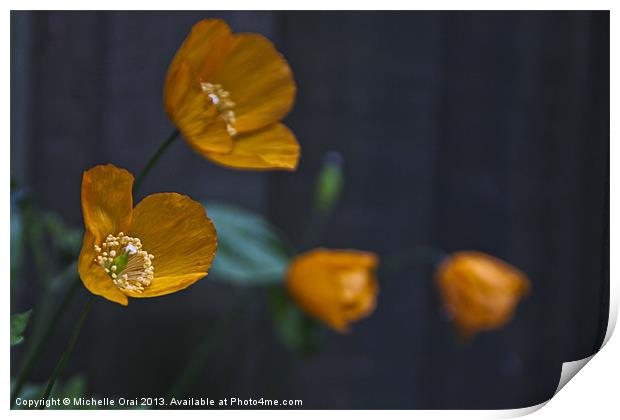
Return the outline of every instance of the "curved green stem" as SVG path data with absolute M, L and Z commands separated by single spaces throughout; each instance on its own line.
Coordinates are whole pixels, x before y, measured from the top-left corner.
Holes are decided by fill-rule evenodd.
M 95 296 L 91 294 L 83 307 L 77 322 L 74 327 L 74 329 L 70 340 L 61 358 L 55 368 L 53 372 L 42 396 L 43 401 L 48 399 L 56 381 L 62 372 L 72 352 L 80 333 L 85 320 L 90 310 L 94 297 Z M 45 404 L 43 404 L 39 407 L 44 410 Z
M 147 163 L 136 179 L 134 186 L 134 195 L 138 193 L 144 179 L 149 173 L 154 165 L 156 164 L 163 154 L 174 141 L 178 136 L 180 134 L 178 129 L 175 129 L 168 137 L 159 147 Z

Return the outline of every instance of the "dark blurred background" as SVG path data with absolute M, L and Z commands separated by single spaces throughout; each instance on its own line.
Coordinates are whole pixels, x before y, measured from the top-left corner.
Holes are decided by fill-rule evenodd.
M 304 408 L 514 408 L 535 404 L 551 397 L 557 385 L 562 362 L 588 356 L 599 348 L 607 323 L 608 281 L 609 20 L 608 12 L 323 12 L 104 12 L 12 12 L 11 21 L 11 175 L 30 189 L 39 207 L 59 213 L 71 226 L 81 227 L 80 188 L 82 171 L 96 164 L 110 162 L 136 173 L 172 128 L 162 109 L 162 88 L 167 65 L 193 24 L 204 17 L 224 17 L 235 31 L 260 32 L 272 40 L 289 61 L 299 87 L 295 108 L 286 121 L 303 145 L 300 166 L 296 173 L 244 172 L 220 168 L 195 155 L 184 142 L 176 143 L 144 184 L 141 196 L 160 191 L 177 191 L 198 198 L 224 200 L 260 212 L 296 240 L 310 217 L 313 180 L 327 150 L 342 152 L 346 181 L 343 198 L 329 223 L 322 243 L 329 247 L 366 249 L 385 255 L 419 244 L 432 244 L 449 252 L 470 248 L 491 253 L 521 268 L 532 278 L 533 292 L 519 305 L 515 319 L 504 330 L 480 335 L 467 344 L 458 340 L 453 327 L 441 318 L 430 266 L 410 267 L 380 279 L 382 288 L 376 312 L 345 337 L 327 331 L 318 357 L 301 359 L 284 350 L 270 327 L 266 290 L 236 288 L 208 278 L 185 291 L 156 299 L 132 300 L 126 308 L 98 298 L 64 375 L 84 374 L 89 393 L 105 396 L 161 396 L 218 318 L 243 295 L 250 294 L 249 304 L 223 337 L 189 395 L 199 397 L 304 398 Z M 42 383 L 59 357 L 86 292 L 81 291 L 33 375 Z M 38 296 L 31 269 L 19 285 L 15 311 L 29 308 Z M 12 349 L 13 374 L 20 363 L 20 348 Z

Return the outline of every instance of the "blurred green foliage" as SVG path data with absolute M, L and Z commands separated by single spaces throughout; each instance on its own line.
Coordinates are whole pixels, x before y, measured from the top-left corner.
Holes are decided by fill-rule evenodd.
M 218 248 L 211 272 L 218 280 L 240 285 L 256 286 L 282 283 L 292 253 L 291 247 L 280 231 L 259 215 L 232 205 L 216 202 L 210 202 L 204 204 L 208 214 L 215 224 L 218 236 Z
M 318 324 L 302 312 L 290 298 L 283 284 L 287 268 L 294 252 L 288 241 L 281 232 L 259 215 L 232 205 L 218 202 L 212 202 L 204 204 L 208 214 L 214 223 L 218 234 L 218 249 L 211 273 L 219 280 L 239 285 L 254 286 L 271 286 L 270 312 L 275 333 L 285 347 L 301 355 L 308 356 L 314 354 L 318 348 Z
M 63 268 L 66 264 L 77 259 L 82 244 L 83 230 L 70 227 L 55 213 L 38 208 L 31 197 L 25 189 L 19 187 L 16 181 L 11 181 L 10 238 L 10 259 L 11 279 L 14 280 L 20 276 L 21 265 L 26 253 L 32 253 L 33 261 L 39 270 L 39 274 L 44 273 L 46 278 L 50 277 L 50 269 L 57 267 Z M 41 247 L 45 247 L 45 256 L 41 251 Z
M 82 229 L 70 228 L 57 214 L 47 211 L 40 211 L 40 222 L 45 232 L 49 237 L 55 249 L 58 253 L 58 257 L 63 261 L 70 261 L 75 259 L 79 254 L 81 248 L 83 235 Z
M 271 313 L 275 332 L 278 337 L 286 348 L 303 356 L 313 356 L 318 352 L 319 344 L 319 324 L 314 320 L 303 313 L 291 299 L 286 289 L 282 287 L 276 286 L 271 290 Z

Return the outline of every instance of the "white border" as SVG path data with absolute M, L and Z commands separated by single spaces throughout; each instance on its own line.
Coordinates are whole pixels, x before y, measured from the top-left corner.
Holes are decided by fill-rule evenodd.
M 615 245 L 619 235 L 617 223 L 611 218 L 610 318 L 604 347 L 583 370 L 578 380 L 572 381 L 553 398 L 543 410 L 536 411 L 546 404 L 518 410 L 477 411 L 383 411 L 379 415 L 395 418 L 484 418 L 503 418 L 524 415 L 534 411 L 536 418 L 562 417 L 563 419 L 582 418 L 586 415 L 604 418 L 614 417 L 618 413 L 617 380 L 620 369 L 620 346 L 617 339 L 610 339 L 617 320 L 618 306 L 618 271 L 615 261 L 620 261 L 620 253 Z M 54 8 L 84 10 L 85 3 L 91 9 L 106 10 L 138 9 L 167 10 L 173 7 L 177 10 L 200 10 L 206 8 L 213 10 L 305 10 L 335 9 L 346 10 L 406 10 L 413 6 L 419 10 L 459 10 L 465 8 L 471 10 L 515 10 L 522 9 L 537 10 L 564 9 L 611 10 L 611 75 L 618 75 L 617 54 L 618 39 L 617 20 L 613 1 L 550 1 L 530 0 L 497 2 L 491 1 L 468 1 L 419 2 L 384 0 L 379 3 L 328 0 L 298 1 L 239 1 L 213 2 L 178 0 L 171 2 L 135 2 L 113 0 L 85 2 L 73 0 L 54 3 Z M 4 139 L 2 143 L 5 152 L 1 154 L 3 180 L 0 184 L 0 196 L 5 197 L 0 212 L 4 222 L 1 227 L 3 238 L 9 238 L 9 202 L 10 156 L 9 151 L 10 67 L 5 65 L 0 67 L 5 82 L 3 91 L 2 112 Z M 184 411 L 183 416 L 198 418 L 213 417 L 228 419 L 250 416 L 260 419 L 289 419 L 291 413 L 287 411 Z M 7 1 L 0 30 L 2 34 L 2 57 L 10 57 L 10 9 L 50 9 L 49 1 Z M 611 141 L 611 178 L 610 215 L 618 214 L 617 182 L 620 178 L 619 173 L 618 147 Z M 340 418 L 350 416 L 362 419 L 373 418 L 379 413 L 372 411 L 332 411 L 317 413 L 307 410 L 295 412 L 295 418 L 313 420 L 317 415 Z M 4 395 L 3 406 L 8 411 L 9 385 L 7 378 L 9 370 L 9 346 L 6 342 L 0 349 L 5 380 L 0 382 L 0 395 Z M 111 413 L 107 411 L 45 411 L 43 415 L 57 418 L 108 417 Z M 123 411 L 112 414 L 133 417 L 166 418 L 170 416 L 170 411 Z M 617 85 L 611 80 L 611 115 L 616 115 L 618 94 Z M 27 411 L 10 411 L 11 416 L 29 418 L 37 416 L 39 412 Z M 9 255 L 9 241 L 1 241 L 0 246 L 1 255 Z M 9 268 L 5 263 L 4 270 L 5 287 L 8 288 Z M 5 308 L 9 308 L 9 292 L 5 289 L 4 297 Z M 615 122 L 612 117 L 610 130 L 611 138 L 616 133 Z M 5 331 L 4 336 L 8 337 L 8 324 L 6 320 L 1 327 Z

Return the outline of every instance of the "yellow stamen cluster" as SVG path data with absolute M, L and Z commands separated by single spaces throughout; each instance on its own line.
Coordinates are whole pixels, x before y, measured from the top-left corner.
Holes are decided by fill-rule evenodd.
M 154 268 L 152 264 L 154 256 L 142 249 L 142 245 L 140 239 L 124 235 L 122 231 L 115 236 L 109 234 L 101 245 L 94 244 L 94 249 L 97 255 L 94 262 L 101 266 L 110 277 L 115 285 L 121 290 L 142 293 L 147 286 L 149 286 L 153 278 L 153 274 Z M 126 263 L 125 267 L 120 268 L 115 265 L 116 260 L 118 264 L 118 257 L 125 255 L 127 255 Z
M 236 118 L 234 111 L 235 103 L 230 98 L 230 94 L 219 84 L 214 84 L 205 82 L 201 82 L 201 90 L 208 95 L 212 103 L 216 108 L 220 116 L 226 123 L 226 127 L 229 134 L 233 136 L 238 133 L 234 126 Z

